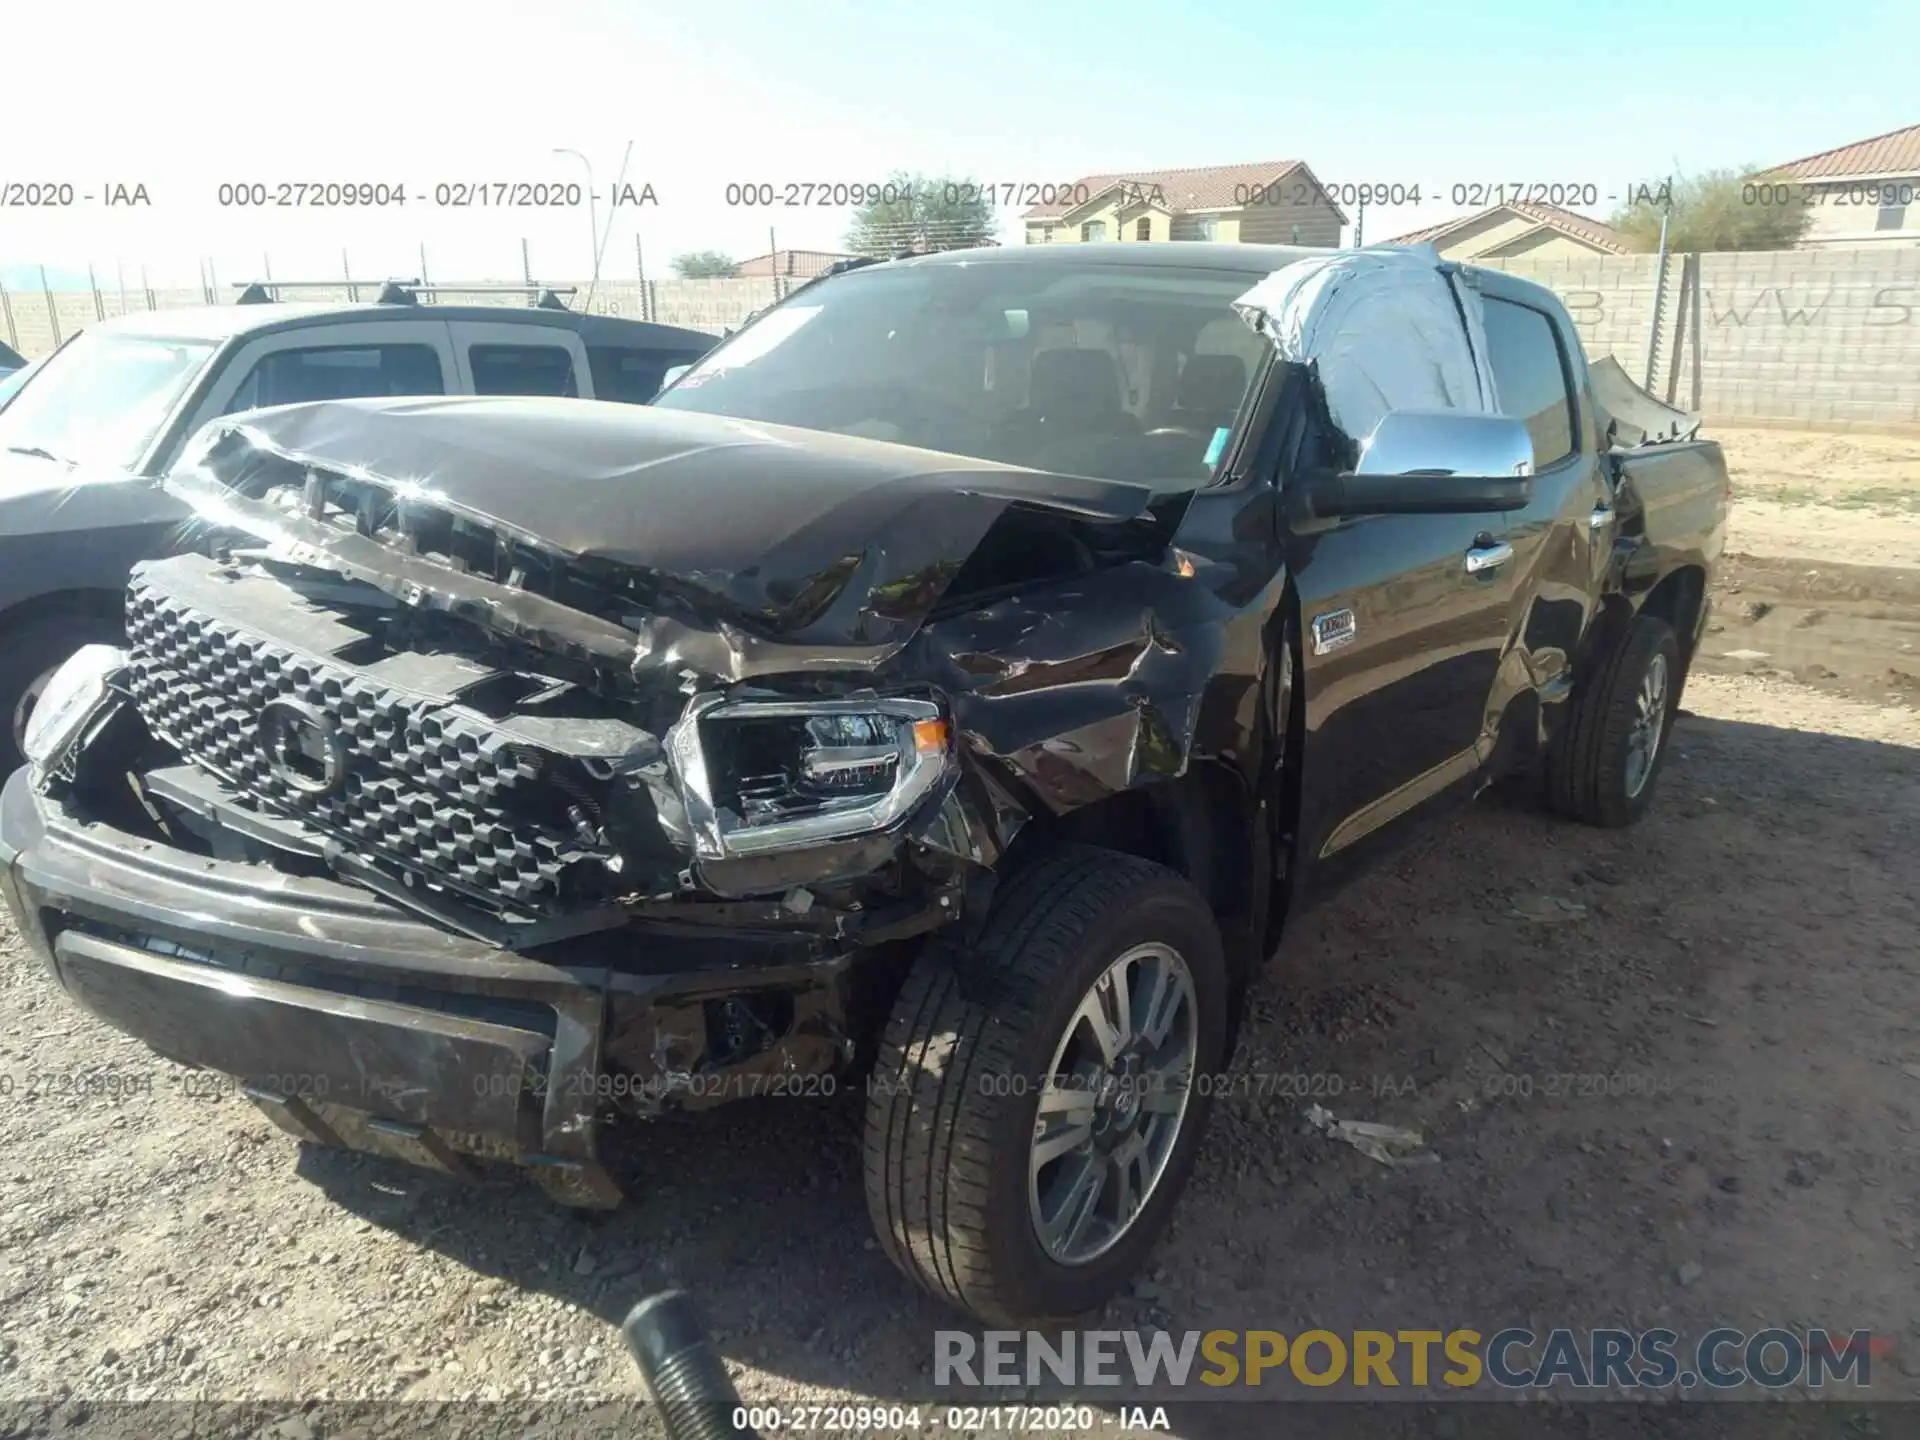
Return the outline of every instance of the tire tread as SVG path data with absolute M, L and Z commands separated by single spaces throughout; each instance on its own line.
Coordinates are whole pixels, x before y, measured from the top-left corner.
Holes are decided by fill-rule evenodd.
M 1653 655 L 1665 645 L 1670 655 L 1669 705 L 1677 669 L 1677 646 L 1671 628 L 1659 618 L 1641 615 L 1609 650 L 1590 680 L 1574 697 L 1564 728 L 1547 760 L 1546 801 L 1555 813 L 1593 825 L 1617 826 L 1635 819 L 1643 806 L 1617 805 L 1608 790 L 1616 778 L 1610 774 L 1610 755 L 1632 722 L 1638 683 Z M 1650 777 L 1643 796 L 1650 795 L 1654 777 Z
M 883 1253 L 930 1295 L 990 1320 L 1027 1319 L 1011 1310 L 991 1268 L 987 1234 L 994 1111 L 978 1080 L 987 1075 L 1012 1072 L 1014 1056 L 1052 976 L 1103 912 L 1136 902 L 1146 887 L 1187 886 L 1183 878 L 1162 866 L 1120 853 L 1080 844 L 1064 846 L 1008 881 L 977 944 L 968 950 L 940 936 L 911 971 L 883 1034 L 865 1128 L 864 1166 L 870 1213 Z

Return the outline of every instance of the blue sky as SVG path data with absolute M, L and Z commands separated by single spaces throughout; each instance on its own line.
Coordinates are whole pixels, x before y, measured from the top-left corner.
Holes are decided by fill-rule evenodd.
M 781 246 L 837 248 L 845 213 L 728 208 L 728 181 L 868 181 L 902 169 L 1019 183 L 1070 180 L 1085 173 L 1301 157 L 1327 182 L 1422 183 L 1427 203 L 1367 213 L 1369 240 L 1452 217 L 1451 184 L 1507 180 L 1596 184 L 1602 197 L 1672 170 L 1779 161 L 1920 122 L 1920 4 L 1863 1 L 1814 9 L 1765 0 L 1597 5 L 1499 0 L 1461 7 L 1362 0 L 1330 4 L 1009 3 L 858 5 L 842 0 L 698 0 L 680 7 L 599 0 L 473 0 L 466 4 L 221 0 L 135 8 L 119 0 L 26 1 L 8 19 L 7 131 L 0 133 L 0 181 L 144 182 L 154 203 L 141 210 L 0 211 L 0 277 L 37 263 L 136 283 L 142 261 L 154 285 L 194 283 L 200 256 L 212 257 L 222 281 L 248 278 L 269 254 L 275 275 L 338 275 L 344 246 L 358 275 L 415 273 L 422 241 L 435 274 L 515 276 L 523 236 L 541 275 L 584 274 L 590 262 L 584 211 L 237 211 L 216 204 L 222 181 L 400 181 L 418 193 L 443 180 L 580 180 L 585 170 L 554 147 L 585 151 L 604 191 L 633 139 L 630 182 L 652 182 L 661 203 L 617 218 L 606 273 L 632 276 L 636 232 L 655 275 L 674 252 L 713 246 L 743 256 L 766 249 L 770 224 Z

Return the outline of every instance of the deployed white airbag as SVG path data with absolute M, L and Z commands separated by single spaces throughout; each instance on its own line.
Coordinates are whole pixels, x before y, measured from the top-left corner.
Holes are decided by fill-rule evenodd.
M 1438 253 L 1425 247 L 1332 252 L 1297 261 L 1267 276 L 1234 303 L 1237 312 L 1290 362 L 1316 364 L 1332 420 L 1349 438 L 1365 439 L 1388 410 L 1450 408 L 1497 414 L 1497 397 L 1486 367 L 1476 359 L 1487 353 L 1478 292 L 1441 272 Z

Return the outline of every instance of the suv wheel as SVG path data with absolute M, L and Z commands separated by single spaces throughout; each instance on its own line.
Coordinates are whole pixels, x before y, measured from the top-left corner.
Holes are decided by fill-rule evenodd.
M 1072 1316 L 1097 1307 L 1125 1284 L 1158 1239 L 1191 1170 L 1207 1116 L 1210 1087 L 1194 1082 L 1223 1064 L 1228 989 L 1221 940 L 1207 904 L 1186 880 L 1161 865 L 1077 844 L 1063 848 L 1007 883 L 976 947 L 963 953 L 937 941 L 917 961 L 892 1012 L 872 1082 L 866 1125 L 865 1191 L 880 1242 L 892 1261 L 927 1290 L 988 1323 L 1029 1323 Z
M 1639 616 L 1593 676 L 1594 683 L 1577 696 L 1548 764 L 1547 793 L 1550 806 L 1559 813 L 1599 826 L 1620 827 L 1636 821 L 1649 805 L 1664 757 L 1682 675 L 1676 637 L 1671 627 L 1657 617 Z

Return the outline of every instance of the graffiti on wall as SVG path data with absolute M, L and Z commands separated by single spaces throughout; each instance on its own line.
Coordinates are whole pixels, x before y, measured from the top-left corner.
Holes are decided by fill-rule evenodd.
M 1881 286 L 1868 294 L 1851 288 L 1774 285 L 1753 288 L 1702 288 L 1703 320 L 1710 329 L 1743 328 L 1776 325 L 1813 328 L 1857 321 L 1878 328 L 1920 325 L 1920 286 Z M 1590 334 L 1608 321 L 1608 296 L 1600 290 L 1569 290 L 1560 296 L 1581 333 Z M 1644 313 L 1629 312 L 1631 320 L 1644 323 Z

